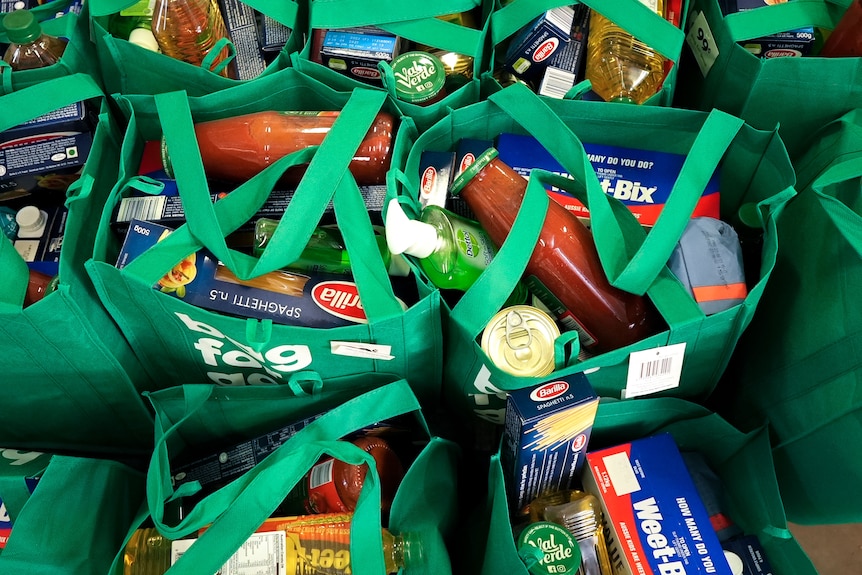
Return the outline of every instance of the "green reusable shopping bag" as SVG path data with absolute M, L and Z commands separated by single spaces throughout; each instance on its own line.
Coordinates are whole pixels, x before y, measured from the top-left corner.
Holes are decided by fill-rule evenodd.
M 288 82 L 267 78 L 267 97 L 256 99 L 252 84 L 191 100 L 181 93 L 126 99 L 132 113 L 124 145 L 120 178 L 102 216 L 95 258 L 86 265 L 104 302 L 159 387 L 204 381 L 235 385 L 281 383 L 293 372 L 311 368 L 329 380 L 341 378 L 346 386 L 359 374 L 383 374 L 392 378 L 409 376 L 422 402 L 433 403 L 438 400 L 442 365 L 442 336 L 438 293 L 417 280 L 418 301 L 405 310 L 396 298 L 373 233 L 365 204 L 352 177 L 341 177 L 386 97 L 382 91 L 357 90 L 350 99 L 288 68 Z M 330 200 L 349 250 L 353 274 L 368 322 L 324 329 L 278 324 L 270 320 L 242 319 L 204 310 L 152 288 L 177 262 L 204 246 L 241 279 L 258 277 L 296 261 Z M 204 120 L 261 110 L 344 109 L 319 149 L 311 148 L 282 159 L 213 204 L 208 191 L 191 119 Z M 136 171 L 143 141 L 159 139 L 163 128 L 174 163 L 178 185 L 188 223 L 120 270 L 115 267 L 117 239 L 108 225 L 111 213 Z M 285 212 L 275 233 L 260 260 L 226 247 L 225 237 L 255 215 L 286 168 L 314 157 Z M 402 120 L 402 129 L 410 130 L 409 120 Z
M 814 56 L 800 57 L 757 58 L 736 42 L 771 34 L 811 26 L 832 30 L 849 4 L 849 0 L 793 0 L 723 17 L 717 0 L 693 0 L 688 18 L 687 42 L 680 74 L 677 106 L 706 110 L 717 108 L 737 116 L 758 129 L 774 129 L 776 125 L 793 161 L 808 148 L 812 135 L 822 127 L 857 106 L 862 93 L 862 86 L 857 80 L 862 70 L 860 58 L 822 58 Z
M 0 555 L 8 542 L 9 528 L 16 522 L 22 510 L 29 499 L 37 482 L 51 459 L 51 455 L 39 452 L 0 448 Z
M 536 97 L 528 88 L 516 84 L 490 96 L 488 101 L 456 111 L 411 142 L 398 140 L 390 181 L 391 188 L 397 190 L 403 204 L 416 212 L 420 154 L 425 150 L 452 150 L 460 138 L 493 139 L 502 132 L 534 135 L 575 180 L 544 173 L 541 181 L 565 189 L 589 207 L 592 229 L 604 270 L 613 286 L 634 293 L 647 295 L 667 323 L 667 329 L 636 343 L 577 362 L 578 346 L 574 330 L 556 339 L 556 370 L 548 378 L 586 371 L 596 391 L 602 396 L 634 397 L 641 382 L 647 384 L 643 392 L 660 391 L 640 376 L 640 359 L 632 353 L 648 350 L 666 352 L 665 346 L 685 344 L 678 386 L 660 390 L 663 395 L 703 399 L 710 393 L 724 369 L 739 336 L 749 322 L 772 269 L 777 248 L 774 219 L 793 192 L 793 172 L 783 146 L 775 133 L 758 131 L 719 111 L 709 114 L 651 106 L 608 106 L 603 103 L 555 100 Z M 538 237 L 548 200 L 539 181 L 533 177 L 512 231 L 490 265 L 454 306 L 444 305 L 447 340 L 443 382 L 444 402 L 457 413 L 474 415 L 502 424 L 505 392 L 542 382 L 542 378 L 513 376 L 494 366 L 476 341 L 492 316 L 499 311 L 521 277 Z M 707 317 L 665 265 L 716 165 L 720 169 L 721 211 L 723 217 L 733 216 L 742 203 L 757 203 L 766 228 L 760 276 L 749 280 L 749 293 L 742 304 Z M 631 142 L 643 142 L 643 148 L 688 155 L 685 165 L 656 224 L 647 235 L 625 206 L 604 193 L 578 139 L 596 144 L 631 146 Z
M 358 87 L 370 86 L 314 61 L 311 52 L 313 45 L 311 38 L 314 29 L 330 29 L 361 26 L 374 26 L 411 41 L 473 57 L 473 79 L 438 102 L 424 106 L 398 100 L 395 96 L 396 79 L 386 63 L 379 66 L 383 87 L 392 97 L 403 114 L 412 118 L 421 131 L 442 117 L 449 110 L 479 101 L 480 96 L 480 76 L 487 68 L 486 42 L 491 2 L 484 0 L 450 0 L 422 3 L 401 2 L 393 0 L 309 0 L 309 38 L 302 50 L 291 55 L 293 65 L 303 72 L 340 91 L 348 92 Z M 441 20 L 436 17 L 471 10 L 481 11 L 481 18 L 477 22 L 478 30 Z
M 68 212 L 59 265 L 59 288 L 25 309 L 23 303 L 29 275 L 27 265 L 4 233 L 0 239 L 0 337 L 3 343 L 0 370 L 0 404 L 4 407 L 0 422 L 0 444 L 23 449 L 101 453 L 146 451 L 152 444 L 152 418 L 136 387 L 146 389 L 149 381 L 125 339 L 100 302 L 82 265 L 92 254 L 94 239 L 102 207 L 116 179 L 120 148 L 118 130 L 103 100 L 91 149 L 81 175 L 66 191 Z M 0 131 L 82 100 L 102 98 L 102 91 L 90 76 L 78 74 L 50 80 L 0 97 Z
M 184 89 L 191 96 L 200 96 L 223 89 L 253 81 L 257 79 L 237 80 L 226 78 L 202 66 L 196 66 L 159 53 L 150 51 L 111 34 L 109 24 L 111 16 L 134 4 L 137 0 L 88 0 L 91 5 L 93 36 L 98 56 L 100 71 L 108 93 L 137 94 L 153 94 Z M 284 0 L 277 2 L 258 0 L 227 0 L 229 5 L 245 4 L 297 33 L 290 33 L 286 44 L 273 61 L 267 65 L 259 77 L 276 73 L 290 65 L 289 54 L 301 48 L 304 13 L 304 3 L 296 0 Z M 238 37 L 247 42 L 257 42 L 257 36 L 247 30 Z M 234 43 L 233 52 L 248 50 L 247 46 L 238 46 Z
M 740 432 L 716 414 L 703 407 L 678 398 L 658 398 L 633 401 L 621 401 L 604 398 L 599 406 L 588 449 L 594 450 L 665 432 L 671 434 L 682 452 L 693 451 L 702 454 L 711 469 L 718 475 L 725 490 L 722 506 L 723 512 L 747 534 L 757 536 L 776 575 L 816 575 L 816 570 L 789 530 L 773 468 L 767 431 L 763 428 L 747 433 Z M 469 572 L 487 574 L 497 573 L 528 574 L 527 570 L 518 555 L 513 536 L 508 504 L 506 498 L 505 477 L 498 452 L 491 456 L 487 497 L 483 508 L 484 525 L 477 523 L 475 531 L 487 534 L 487 541 L 467 550 L 474 567 Z
M 862 521 L 862 501 L 857 488 L 862 472 L 858 463 L 857 448 L 862 438 L 862 402 L 859 397 L 860 357 L 857 346 L 862 328 L 857 294 L 862 275 L 859 191 L 862 174 L 862 112 L 855 109 L 824 128 L 813 140 L 814 144 L 798 161 L 799 192 L 777 220 L 781 244 L 772 276 L 754 318 L 733 359 L 726 378 L 716 390 L 716 410 L 743 429 L 769 422 L 778 479 L 790 520 L 799 523 L 841 523 Z
M 350 560 L 352 573 L 386 573 L 383 566 L 379 476 L 372 456 L 350 443 L 338 440 L 350 433 L 400 415 L 414 413 L 417 427 L 429 440 L 406 471 L 391 506 L 388 528 L 395 534 L 411 533 L 422 546 L 423 562 L 410 568 L 410 573 L 439 575 L 453 572 L 445 542 L 457 517 L 457 470 L 459 451 L 455 444 L 431 434 L 411 386 L 404 380 L 384 384 L 368 379 L 352 393 L 338 386 L 329 390 L 329 381 L 317 379 L 318 388 L 299 394 L 288 386 L 229 388 L 206 385 L 189 385 L 155 392 L 149 396 L 157 413 L 156 446 L 147 473 L 148 510 L 157 529 L 171 540 L 196 534 L 200 528 L 211 525 L 169 571 L 168 575 L 214 574 L 252 533 L 274 512 L 285 496 L 325 453 L 352 464 L 369 464 L 369 470 L 352 520 Z M 323 412 L 323 415 L 297 432 L 244 475 L 198 501 L 177 524 L 170 524 L 164 513 L 167 501 L 192 494 L 200 483 L 188 483 L 175 490 L 171 482 L 171 460 L 185 448 L 248 438 Z M 121 574 L 122 555 L 118 556 L 111 574 Z
M 610 20 L 673 62 L 661 89 L 644 103 L 648 105 L 670 106 L 673 98 L 684 37 L 681 27 L 676 27 L 663 17 L 659 16 L 644 3 L 637 0 L 587 0 L 580 2 L 598 11 Z M 505 4 L 497 0 L 495 9 L 491 16 L 491 40 L 494 48 L 492 70 L 504 60 L 507 43 L 518 31 L 544 12 L 562 6 L 569 6 L 576 3 L 557 0 L 513 0 Z M 481 80 L 484 93 L 493 93 L 502 87 L 493 77 L 487 75 Z M 565 98 L 580 98 L 589 88 L 589 83 L 576 83 L 566 94 Z M 681 20 L 686 11 L 687 0 L 682 0 Z
M 16 517 L 7 546 L 0 554 L 0 571 L 6 575 L 104 575 L 108 570 L 145 497 L 145 473 L 122 463 L 112 460 L 54 455 L 50 460 L 32 495 Z
M 99 79 L 99 71 L 96 53 L 89 39 L 88 17 L 89 11 L 88 3 L 75 8 L 76 0 L 55 0 L 35 7 L 31 10 L 41 25 L 43 31 L 48 34 L 66 39 L 68 43 L 59 62 L 53 65 L 37 69 L 13 71 L 5 61 L 0 60 L 0 94 L 4 94 L 53 79 L 78 73 L 85 73 Z M 0 44 L 8 45 L 8 40 L 0 17 Z

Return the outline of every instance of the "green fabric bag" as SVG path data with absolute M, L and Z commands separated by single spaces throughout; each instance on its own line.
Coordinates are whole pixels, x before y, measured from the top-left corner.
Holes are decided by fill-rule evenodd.
M 40 478 L 51 459 L 51 455 L 34 451 L 24 451 L 0 448 L 0 524 L 11 522 L 13 527 L 30 497 L 36 481 Z M 0 533 L 0 555 L 7 541 L 8 533 Z
M 5 61 L 0 60 L 0 95 L 10 93 L 45 81 L 79 73 L 86 73 L 99 80 L 99 71 L 96 53 L 89 39 L 89 30 L 88 26 L 89 10 L 86 2 L 79 12 L 69 11 L 57 17 L 57 13 L 62 13 L 71 6 L 75 0 L 56 0 L 34 7 L 32 11 L 45 33 L 69 40 L 60 60 L 54 65 L 36 69 L 13 71 Z M 0 43 L 7 44 L 8 39 L 0 16 Z
M 587 0 L 579 2 L 598 11 L 620 27 L 645 43 L 674 63 L 659 91 L 644 103 L 648 105 L 670 106 L 674 96 L 678 67 L 684 41 L 683 28 L 678 28 L 637 0 L 620 0 L 611 2 L 607 0 Z M 557 0 L 513 0 L 502 6 L 498 0 L 494 3 L 496 7 L 491 16 L 491 41 L 494 48 L 491 69 L 505 57 L 505 41 L 545 11 L 576 3 Z M 490 74 L 482 78 L 483 93 L 494 93 L 502 87 Z M 565 98 L 578 98 L 590 88 L 588 83 L 576 83 Z M 683 0 L 680 19 L 683 26 L 688 0 Z
M 627 385 L 630 368 L 630 354 L 685 342 L 680 385 L 661 394 L 704 399 L 719 380 L 739 336 L 749 322 L 772 269 L 778 244 L 773 221 L 793 192 L 793 171 L 777 134 L 755 130 L 722 112 L 708 114 L 651 106 L 608 106 L 603 103 L 543 99 L 517 84 L 491 95 L 488 101 L 456 111 L 411 142 L 398 140 L 389 185 L 400 194 L 403 203 L 416 213 L 420 153 L 425 150 L 452 150 L 460 137 L 492 140 L 503 131 L 534 135 L 572 175 L 575 181 L 544 173 L 542 181 L 565 189 L 589 206 L 593 233 L 604 269 L 612 285 L 633 293 L 648 295 L 670 328 L 623 348 L 577 362 L 578 346 L 574 331 L 565 332 L 556 342 L 556 370 L 550 378 L 578 372 L 593 372 L 590 379 L 599 395 L 619 397 Z M 443 383 L 444 401 L 461 416 L 468 412 L 501 424 L 507 391 L 534 385 L 544 379 L 509 375 L 492 364 L 475 339 L 513 291 L 535 246 L 549 199 L 534 177 L 509 238 L 482 275 L 451 309 L 445 304 L 446 352 Z M 742 203 L 759 202 L 759 211 L 766 227 L 760 276 L 750 283 L 748 296 L 740 305 L 707 317 L 665 265 L 701 194 L 719 161 L 722 217 L 733 216 Z M 578 138 L 591 143 L 624 146 L 636 141 L 651 149 L 688 155 L 686 162 L 660 218 L 647 236 L 626 207 L 603 192 Z M 570 343 L 575 349 L 565 354 Z
M 108 570 L 145 497 L 145 474 L 117 461 L 54 455 L 51 459 L 33 493 L 15 520 L 7 546 L 0 555 L 0 571 L 6 575 L 104 575 Z
M 290 69 L 286 77 L 261 79 L 267 84 L 248 85 L 192 100 L 180 93 L 124 99 L 132 115 L 124 144 L 120 178 L 102 216 L 95 258 L 86 264 L 101 298 L 159 387 L 206 381 L 227 384 L 279 383 L 292 372 L 310 368 L 328 379 L 342 378 L 346 386 L 358 374 L 383 374 L 392 379 L 409 376 L 422 403 L 435 404 L 440 392 L 442 341 L 439 294 L 418 281 L 419 300 L 405 310 L 395 296 L 374 236 L 365 204 L 352 177 L 341 177 L 386 97 L 381 91 L 357 90 L 350 99 Z M 241 279 L 254 278 L 297 260 L 331 199 L 349 250 L 355 281 L 369 322 L 325 329 L 275 324 L 271 320 L 241 319 L 204 310 L 152 288 L 183 257 L 205 246 Z M 344 108 L 318 152 L 313 148 L 283 158 L 214 204 L 209 197 L 191 119 L 203 120 L 266 109 L 287 110 Z M 188 223 L 120 270 L 115 269 L 117 240 L 109 226 L 110 215 L 136 171 L 143 141 L 158 139 L 164 126 Z M 259 260 L 227 248 L 224 237 L 254 216 L 286 168 L 307 161 L 314 156 L 268 247 Z M 360 344 L 369 353 L 346 355 L 331 343 Z M 266 97 L 257 98 L 256 87 L 265 86 Z M 402 129 L 410 130 L 410 120 L 402 120 Z M 376 352 L 378 346 L 392 346 L 387 352 Z M 160 126 L 158 116 L 171 119 Z
M 0 421 L 0 444 L 23 449 L 101 453 L 148 450 L 152 443 L 152 418 L 136 387 L 146 388 L 148 380 L 126 340 L 102 306 L 82 265 L 91 256 L 99 215 L 116 178 L 119 155 L 119 132 L 103 101 L 89 156 L 81 176 L 67 192 L 68 215 L 61 254 L 58 290 L 24 309 L 23 303 L 29 275 L 27 266 L 6 235 L 0 233 L 0 337 L 4 341 L 0 383 L 0 404 L 4 409 Z M 103 97 L 100 88 L 90 76 L 79 74 L 50 80 L 0 97 L 0 131 L 78 101 Z
M 703 110 L 720 109 L 741 118 L 754 127 L 768 130 L 779 126 L 779 132 L 793 161 L 806 150 L 814 133 L 822 127 L 858 105 L 862 92 L 862 86 L 856 79 L 862 71 L 862 61 L 858 58 L 823 58 L 811 56 L 801 57 L 758 58 L 736 42 L 809 26 L 832 30 L 849 4 L 849 0 L 794 0 L 723 17 L 717 0 L 693 0 L 691 12 L 688 17 L 687 46 L 684 53 L 675 105 Z
M 798 161 L 799 192 L 776 221 L 781 240 L 774 272 L 751 324 L 714 399 L 718 412 L 743 429 L 769 422 L 778 479 L 790 520 L 799 523 L 841 523 L 862 521 L 862 499 L 856 487 L 862 477 L 856 450 L 862 437 L 862 403 L 859 396 L 860 361 L 858 339 L 862 331 L 856 287 L 862 279 L 862 212 L 859 205 L 862 147 L 862 111 L 853 110 L 827 126 L 814 137 L 814 145 Z
M 340 91 L 349 92 L 356 88 L 369 86 L 312 60 L 312 44 L 311 37 L 313 30 L 373 25 L 405 39 L 473 57 L 473 79 L 438 102 L 424 106 L 398 100 L 395 96 L 395 80 L 388 65 L 381 64 L 383 87 L 392 97 L 403 114 L 412 118 L 421 131 L 443 117 L 448 109 L 453 109 L 477 102 L 480 97 L 480 76 L 487 68 L 486 43 L 490 10 L 490 0 L 451 0 L 423 3 L 410 3 L 393 0 L 309 0 L 309 18 L 308 39 L 301 51 L 291 55 L 293 66 L 305 73 Z M 481 8 L 481 29 L 473 29 L 436 19 L 439 16 L 467 11 Z
M 184 89 L 191 96 L 200 96 L 220 90 L 254 81 L 258 78 L 243 81 L 224 77 L 208 69 L 184 62 L 163 54 L 151 51 L 111 35 L 109 31 L 109 16 L 134 4 L 136 0 L 87 0 L 91 5 L 93 35 L 101 73 L 107 93 L 138 94 L 153 94 Z M 242 0 L 243 3 L 285 25 L 292 31 L 285 46 L 257 78 L 276 73 L 290 65 L 289 53 L 300 50 L 304 25 L 304 3 L 296 0 L 282 0 L 278 2 L 259 0 Z
M 339 386 L 329 390 L 327 381 L 318 379 L 319 389 L 300 395 L 288 386 L 248 387 L 243 388 L 190 385 L 154 392 L 149 397 L 157 413 L 156 446 L 148 469 L 147 484 L 148 510 L 157 529 L 169 539 L 188 537 L 207 525 L 211 525 L 169 571 L 170 575 L 214 574 L 252 533 L 273 513 L 282 500 L 324 453 L 353 464 L 369 463 L 369 470 L 351 525 L 351 566 L 353 573 L 383 573 L 379 479 L 373 457 L 350 443 L 338 440 L 354 431 L 403 414 L 415 413 L 416 423 L 430 441 L 408 468 L 392 504 L 388 526 L 393 533 L 413 533 L 421 542 L 424 561 L 409 572 L 439 575 L 453 572 L 445 542 L 457 516 L 457 470 L 459 451 L 455 444 L 430 433 L 415 395 L 405 379 L 383 385 L 368 378 L 352 394 Z M 200 500 L 179 523 L 170 526 L 164 517 L 165 502 L 194 492 L 198 482 L 172 489 L 170 461 L 184 449 L 246 439 L 319 413 L 325 413 L 291 437 L 256 466 L 232 482 Z M 110 573 L 121 574 L 122 553 Z
M 634 401 L 602 400 L 599 406 L 588 449 L 593 450 L 664 432 L 672 434 L 681 451 L 694 451 L 702 454 L 711 468 L 720 478 L 725 491 L 722 507 L 725 512 L 745 533 L 757 536 L 776 575 L 816 575 L 816 570 L 788 528 L 772 464 L 768 435 L 764 428 L 744 434 L 704 407 L 676 398 L 657 398 Z M 484 509 L 484 525 L 476 524 L 475 531 L 487 533 L 487 541 L 467 550 L 474 564 L 468 572 L 485 574 L 504 573 L 523 575 L 529 573 L 519 558 L 513 537 L 505 486 L 505 477 L 498 452 L 491 457 L 487 498 Z

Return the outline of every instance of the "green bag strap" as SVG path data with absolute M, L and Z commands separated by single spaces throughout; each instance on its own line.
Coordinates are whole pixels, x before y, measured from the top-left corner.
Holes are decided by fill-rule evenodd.
M 491 15 L 491 32 L 493 45 L 496 46 L 519 31 L 525 25 L 546 11 L 565 6 L 571 6 L 572 2 L 564 0 L 515 0 L 493 11 Z
M 833 29 L 851 2 L 847 0 L 793 0 L 788 2 L 766 6 L 747 11 L 734 13 L 725 17 L 730 36 L 736 42 L 810 26 Z
M 201 575 L 217 572 L 233 553 L 274 511 L 286 494 L 325 453 L 353 464 L 368 463 L 370 471 L 354 514 L 352 534 L 352 564 L 354 571 L 369 567 L 369 573 L 382 573 L 382 543 L 380 527 L 379 481 L 372 456 L 351 444 L 338 440 L 352 432 L 380 421 L 412 412 L 421 416 L 419 403 L 406 381 L 399 380 L 350 400 L 326 413 L 296 434 L 246 474 L 201 500 L 177 526 L 164 525 L 163 503 L 190 490 L 171 491 L 167 442 L 203 405 L 217 387 L 210 385 L 185 385 L 182 390 L 188 399 L 188 411 L 176 424 L 169 425 L 157 402 L 152 402 L 156 412 L 156 443 L 147 475 L 148 502 L 154 523 L 161 532 L 172 539 L 186 537 L 212 522 L 210 526 L 182 558 L 168 573 Z
M 295 0 L 282 0 L 275 2 L 268 0 L 243 0 L 243 3 L 291 28 L 295 27 L 299 6 Z M 91 14 L 95 17 L 99 17 L 117 13 L 135 4 L 139 0 L 88 0 Z
M 477 58 L 481 56 L 485 37 L 483 29 L 476 29 L 434 18 L 429 19 L 381 24 L 380 28 L 396 35 L 421 41 L 425 39 L 433 39 L 435 47 Z
M 310 20 L 313 28 L 343 28 L 361 25 L 381 25 L 435 17 L 472 10 L 481 4 L 476 0 L 446 0 L 434 2 L 414 3 L 395 0 L 310 0 Z
M 18 313 L 22 310 L 25 295 L 29 280 L 29 267 L 15 248 L 11 240 L 4 234 L 0 234 L 0 267 L 4 272 L 3 287 L 0 291 L 0 313 Z
M 644 294 L 665 265 L 684 230 L 700 198 L 700 194 L 691 194 L 688 190 L 704 190 L 728 148 L 744 124 L 743 120 L 714 109 L 707 117 L 688 154 L 663 210 L 652 229 L 633 257 L 625 256 L 624 242 L 615 229 L 608 202 L 593 196 L 590 215 L 600 256 L 611 284 L 615 287 L 640 295 Z M 552 150 L 570 174 L 593 191 L 600 188 L 597 176 L 587 160 L 582 145 L 571 131 L 542 100 L 521 84 L 515 84 L 488 97 L 532 135 L 548 150 Z M 582 158 L 572 166 L 566 165 L 567 158 Z
M 812 182 L 811 189 L 817 196 L 819 202 L 825 212 L 835 226 L 856 252 L 862 255 L 862 217 L 846 204 L 826 191 L 829 186 L 850 180 L 862 178 L 862 157 L 857 156 L 831 166 L 825 170 Z

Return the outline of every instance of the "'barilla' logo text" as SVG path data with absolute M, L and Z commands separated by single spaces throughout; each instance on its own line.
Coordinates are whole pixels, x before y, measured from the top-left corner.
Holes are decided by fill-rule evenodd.
M 663 518 L 653 496 L 647 499 L 633 504 L 637 517 L 640 522 L 640 529 L 647 535 L 646 542 L 653 549 L 652 554 L 655 559 L 662 561 L 658 571 L 662 575 L 676 575 L 685 573 L 685 567 L 682 561 L 670 561 L 670 558 L 676 556 L 676 550 L 670 545 L 667 537 L 661 533 Z
M 556 50 L 559 44 L 559 38 L 552 37 L 538 47 L 534 52 L 532 58 L 535 63 L 541 62 L 551 56 Z
M 366 67 L 357 66 L 351 69 L 351 73 L 356 76 L 361 77 L 375 79 L 380 77 L 379 71 L 375 69 Z
M 603 179 L 600 183 L 604 192 L 618 199 L 646 203 L 655 203 L 651 195 L 657 190 L 657 187 L 650 187 L 642 186 L 640 181 L 634 182 L 618 178 L 612 187 L 610 179 Z
M 231 369 L 260 370 L 254 373 L 226 373 L 222 371 L 209 371 L 206 375 L 214 382 L 221 385 L 272 385 L 280 383 L 286 373 L 298 371 L 311 365 L 312 359 L 310 348 L 305 345 L 278 345 L 266 350 L 258 351 L 234 339 L 227 336 L 217 329 L 203 322 L 197 321 L 186 314 L 175 312 L 176 315 L 189 330 L 205 335 L 195 342 L 194 346 L 200 353 L 205 365 L 219 367 L 224 370 Z
M 475 157 L 472 152 L 468 152 L 463 157 L 459 166 L 459 171 L 463 171 L 468 167 L 475 162 Z
M 360 301 L 357 287 L 355 283 L 343 281 L 326 281 L 316 285 L 312 291 L 312 299 L 323 310 L 337 317 L 359 323 L 368 323 L 364 310 Z
M 420 185 L 421 194 L 424 196 L 429 196 L 433 191 L 437 178 L 437 172 L 433 166 L 429 166 L 422 174 Z
M 569 388 L 569 384 L 564 381 L 556 381 L 540 386 L 531 392 L 530 397 L 533 401 L 543 401 L 555 398 L 567 392 Z
M 768 51 L 764 54 L 764 58 L 794 57 L 801 57 L 802 55 L 801 51 L 790 49 L 773 49 Z

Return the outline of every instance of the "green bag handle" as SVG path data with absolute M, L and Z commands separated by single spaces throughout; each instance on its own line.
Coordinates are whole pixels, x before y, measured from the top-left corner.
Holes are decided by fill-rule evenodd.
M 747 11 L 730 14 L 724 18 L 731 37 L 736 41 L 748 40 L 768 35 L 811 26 L 833 29 L 850 4 L 850 0 L 793 0 L 788 2 L 766 6 Z
M 295 0 L 280 0 L 276 2 L 269 0 L 243 0 L 243 3 L 291 28 L 295 27 L 299 6 Z M 87 0 L 90 7 L 91 14 L 95 17 L 106 16 L 117 13 L 135 4 L 139 0 Z
M 592 194 L 590 215 L 601 260 L 612 286 L 640 295 L 644 294 L 666 264 L 694 211 L 700 196 L 686 192 L 691 189 L 704 190 L 726 151 L 744 124 L 743 120 L 714 109 L 707 117 L 688 154 L 663 210 L 652 229 L 634 255 L 628 258 L 621 236 L 614 230 L 616 226 L 608 208 L 609 204 L 606 194 Z M 598 180 L 577 137 L 542 100 L 521 84 L 515 84 L 494 94 L 488 98 L 528 131 L 548 150 L 552 150 L 570 174 L 587 187 L 588 192 L 601 189 Z M 570 158 L 579 158 L 574 165 L 566 165 Z
M 597 11 L 626 31 L 648 45 L 668 59 L 679 62 L 685 36 L 682 30 L 678 28 L 637 0 L 581 0 L 582 3 Z M 550 0 L 542 0 L 535 2 L 524 0 L 516 0 L 491 14 L 491 30 L 493 42 L 495 46 L 514 34 L 522 27 L 531 21 L 544 11 L 573 3 Z
M 147 475 L 148 504 L 155 526 L 166 536 L 172 539 L 187 537 L 207 525 L 211 525 L 169 571 L 168 575 L 207 575 L 217 572 L 233 553 L 272 514 L 288 492 L 323 455 L 327 454 L 352 464 L 368 464 L 369 471 L 353 517 L 351 541 L 353 572 L 383 573 L 379 480 L 373 457 L 361 449 L 339 439 L 352 432 L 386 419 L 412 412 L 422 413 L 418 401 L 405 380 L 400 380 L 361 395 L 331 410 L 301 430 L 255 467 L 239 478 L 201 500 L 177 526 L 164 524 L 164 502 L 193 491 L 185 486 L 196 487 L 196 483 L 187 484 L 172 492 L 169 476 L 162 471 L 170 469 L 166 442 L 206 402 L 217 387 L 212 385 L 187 385 L 182 387 L 189 404 L 186 414 L 172 426 L 165 421 L 156 402 L 156 442 Z
M 481 5 L 477 0 L 447 0 L 434 2 L 416 3 L 393 0 L 310 0 L 310 19 L 314 28 L 344 28 L 360 25 L 380 25 L 424 19 L 429 19 L 449 14 L 468 11 Z
M 0 116 L 0 132 L 11 128 L 63 107 L 80 101 L 103 96 L 102 90 L 91 76 L 84 74 L 75 74 L 57 78 L 10 93 L 1 97 L 3 112 Z M 0 269 L 4 270 L 3 288 L 0 292 L 0 312 L 16 313 L 21 311 L 29 277 L 29 268 L 15 249 L 13 243 L 4 235 L 0 242 Z
M 354 254 L 352 271 L 369 321 L 392 317 L 403 312 L 394 294 L 382 257 L 376 244 L 368 213 L 356 183 L 346 168 L 386 97 L 384 92 L 357 88 L 343 109 L 317 153 L 315 148 L 300 151 L 279 160 L 214 204 L 209 195 L 186 95 L 182 91 L 156 95 L 157 109 L 161 118 L 165 137 L 172 155 L 176 179 L 187 217 L 187 223 L 126 266 L 124 272 L 153 285 L 180 259 L 205 246 L 241 279 L 249 279 L 286 266 L 298 259 L 331 198 L 338 221 L 351 223 L 341 227 L 348 251 Z M 272 240 L 259 259 L 227 248 L 225 237 L 251 218 L 265 201 L 285 169 L 311 161 L 304 176 L 274 233 Z

